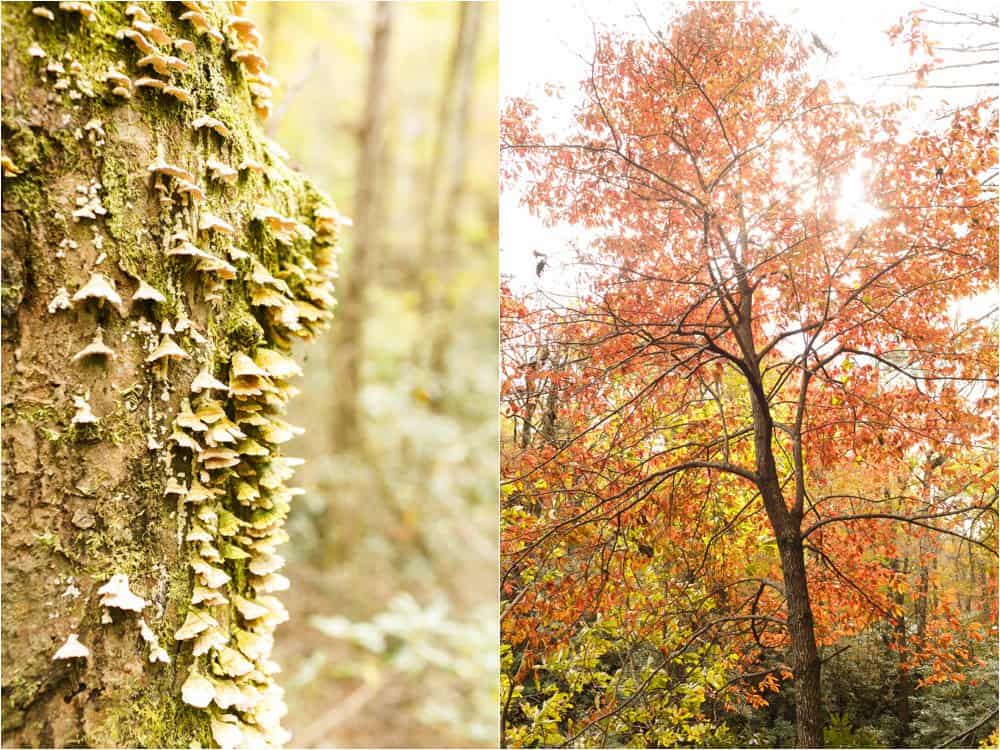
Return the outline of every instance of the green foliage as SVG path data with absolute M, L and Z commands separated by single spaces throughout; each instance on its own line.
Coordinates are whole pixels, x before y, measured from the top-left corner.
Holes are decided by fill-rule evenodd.
M 913 730 L 910 747 L 934 747 L 974 726 L 985 716 L 997 708 L 998 675 L 996 642 L 985 642 L 981 655 L 982 665 L 974 667 L 962 682 L 951 680 L 924 688 L 917 693 L 914 702 Z M 984 723 L 981 727 L 955 746 L 974 747 L 996 732 L 997 720 L 995 714 L 993 719 Z
M 579 630 L 568 644 L 534 667 L 534 678 L 511 689 L 511 674 L 515 662 L 509 645 L 503 645 L 501 702 L 507 702 L 505 742 L 512 747 L 546 747 L 568 742 L 585 747 L 607 746 L 650 747 L 689 746 L 729 746 L 736 740 L 727 727 L 712 720 L 710 696 L 725 684 L 732 662 L 709 643 L 686 651 L 679 647 L 692 635 L 677 628 L 639 640 L 631 640 L 610 619 Z
M 353 622 L 343 617 L 313 617 L 311 624 L 327 636 L 352 643 L 412 679 L 421 681 L 446 677 L 444 690 L 427 693 L 417 708 L 417 716 L 427 724 L 446 728 L 457 735 L 465 733 L 476 743 L 487 743 L 496 736 L 492 719 L 496 704 L 496 690 L 468 689 L 481 679 L 483 670 L 494 665 L 496 660 L 495 633 L 490 611 L 478 611 L 473 618 L 463 618 L 450 611 L 448 603 L 441 601 L 423 609 L 410 595 L 400 594 L 391 601 L 388 608 L 368 621 Z
M 863 747 L 877 747 L 882 746 L 875 732 L 868 729 L 856 730 L 852 725 L 849 717 L 844 714 L 832 714 L 824 731 L 824 747 L 858 748 Z

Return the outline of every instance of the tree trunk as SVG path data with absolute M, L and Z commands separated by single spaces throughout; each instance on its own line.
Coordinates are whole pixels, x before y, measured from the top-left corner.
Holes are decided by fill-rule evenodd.
M 754 428 L 755 462 L 763 501 L 779 550 L 785 591 L 787 623 L 795 682 L 797 747 L 823 747 L 823 725 L 821 686 L 821 663 L 816 642 L 813 616 L 809 594 L 801 528 L 802 516 L 801 508 L 788 509 L 782 491 L 772 446 L 774 427 L 765 393 L 759 377 L 749 384 Z M 748 324 L 742 331 L 742 345 L 750 373 L 759 371 Z M 746 293 L 742 320 L 749 321 L 750 294 Z
M 450 280 L 448 269 L 454 262 L 457 250 L 456 246 L 458 205 L 464 193 L 464 179 L 466 160 L 466 139 L 474 71 L 474 64 L 481 10 L 478 2 L 462 2 L 459 6 L 456 36 L 442 91 L 432 157 L 428 169 L 424 200 L 425 209 L 420 254 L 423 276 L 420 288 L 420 310 L 431 324 L 432 335 L 428 343 L 427 363 L 433 374 L 443 375 L 447 368 L 447 353 L 451 337 L 450 327 L 434 323 L 434 318 L 450 319 L 446 290 Z M 435 399 L 433 406 L 440 406 L 439 400 Z
M 452 317 L 445 288 L 450 284 L 450 273 L 446 270 L 453 266 L 457 253 L 457 227 L 458 207 L 465 190 L 466 140 L 474 74 L 473 66 L 482 6 L 476 2 L 461 2 L 458 33 L 448 78 L 449 83 L 442 95 L 447 99 L 454 99 L 455 111 L 452 124 L 439 130 L 439 138 L 449 133 L 448 143 L 451 149 L 447 199 L 440 204 L 444 212 L 435 248 L 432 232 L 425 256 L 434 271 L 438 301 L 432 307 L 443 321 L 450 321 Z M 441 324 L 434 326 L 429 363 L 433 373 L 443 375 L 447 368 L 447 354 L 451 337 L 451 325 Z M 428 227 L 432 213 L 428 211 Z
M 310 338 L 329 316 L 337 215 L 322 195 L 284 164 L 278 148 L 263 141 L 253 110 L 267 109 L 265 83 L 250 80 L 260 61 L 221 8 L 207 8 L 201 35 L 180 4 L 138 3 L 129 17 L 120 3 L 40 5 L 3 3 L 3 102 L 3 745 L 8 746 L 248 746 L 282 741 L 280 691 L 271 679 L 270 633 L 284 615 L 279 601 L 267 594 L 285 587 L 272 554 L 292 492 L 281 483 L 291 473 L 277 446 L 292 434 L 278 418 L 295 365 L 283 357 L 294 337 Z M 154 43 L 164 53 L 148 64 Z
M 821 687 L 821 664 L 815 637 L 813 616 L 809 597 L 802 541 L 797 529 L 785 538 L 779 538 L 778 546 L 781 558 L 786 597 L 787 618 L 795 680 L 797 747 L 823 747 L 823 727 Z
M 392 2 L 376 3 L 372 45 L 369 62 L 365 110 L 359 128 L 360 145 L 357 166 L 357 188 L 354 212 L 353 241 L 340 291 L 339 319 L 334 340 L 335 360 L 338 364 L 335 379 L 333 440 L 337 451 L 357 449 L 363 439 L 359 407 L 365 299 L 372 252 L 379 247 L 378 176 L 382 153 L 386 103 L 386 73 L 394 10 Z

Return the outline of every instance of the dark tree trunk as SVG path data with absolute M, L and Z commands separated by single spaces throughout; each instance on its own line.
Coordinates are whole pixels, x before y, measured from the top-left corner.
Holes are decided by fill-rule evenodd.
M 755 461 L 761 495 L 779 550 L 785 592 L 787 625 L 795 684 L 797 747 L 822 747 L 824 726 L 821 689 L 821 666 L 816 639 L 808 583 L 801 528 L 802 510 L 798 505 L 789 510 L 780 485 L 773 449 L 774 426 L 764 390 L 758 375 L 749 382 L 754 427 Z M 740 336 L 748 372 L 752 374 L 759 371 L 748 322 L 742 330 Z M 750 321 L 750 292 L 745 290 L 742 320 Z
M 810 603 L 802 541 L 797 529 L 791 529 L 786 537 L 779 537 L 778 545 L 781 558 L 786 597 L 786 608 L 795 684 L 797 747 L 823 747 L 823 725 L 821 686 L 821 664 L 815 637 L 813 616 Z

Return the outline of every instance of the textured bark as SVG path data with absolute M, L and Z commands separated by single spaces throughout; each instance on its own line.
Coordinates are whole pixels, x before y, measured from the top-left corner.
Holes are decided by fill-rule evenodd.
M 816 642 L 813 617 L 807 584 L 806 571 L 801 538 L 797 529 L 787 538 L 779 541 L 786 597 L 786 608 L 795 683 L 797 747 L 823 747 L 823 725 L 821 686 L 821 663 Z
M 823 710 L 821 688 L 821 667 L 809 594 L 802 534 L 803 493 L 802 474 L 798 473 L 795 502 L 790 510 L 786 503 L 779 479 L 773 445 L 774 423 L 762 380 L 751 327 L 752 293 L 741 265 L 734 259 L 740 274 L 741 294 L 740 319 L 736 334 L 743 356 L 753 416 L 755 463 L 760 493 L 779 551 L 785 592 L 787 629 L 794 677 L 797 747 L 823 747 Z M 795 451 L 797 465 L 801 466 L 801 442 L 797 436 Z
M 212 469 L 170 438 L 181 405 L 204 397 L 191 392 L 192 380 L 201 368 L 225 381 L 233 354 L 255 356 L 260 346 L 285 351 L 292 336 L 307 338 L 328 318 L 331 231 L 327 225 L 282 243 L 267 223 L 252 217 L 259 203 L 316 229 L 315 216 L 332 213 L 324 197 L 288 168 L 261 136 L 253 106 L 265 106 L 260 88 L 251 95 L 247 69 L 229 58 L 242 45 L 224 22 L 235 7 L 206 7 L 205 15 L 221 39 L 198 34 L 179 4 L 139 3 L 167 37 L 160 49 L 185 61 L 189 69 L 160 76 L 181 92 L 176 99 L 160 88 L 134 88 L 130 99 L 115 94 L 103 75 L 112 68 L 134 79 L 157 74 L 137 63 L 145 54 L 116 33 L 134 23 L 120 3 L 81 4 L 83 13 L 48 4 L 53 21 L 32 13 L 31 3 L 3 3 L 3 110 L 3 745 L 8 746 L 212 746 L 215 708 L 197 709 L 183 702 L 180 689 L 192 668 L 218 676 L 218 649 L 194 658 L 191 643 L 173 637 L 190 610 L 194 585 L 203 582 L 187 563 L 197 549 L 184 537 L 192 527 L 191 510 L 209 509 L 165 492 L 170 478 L 187 485 L 197 472 L 222 493 L 212 507 L 247 522 L 257 511 L 236 504 L 229 485 L 238 471 L 250 477 L 266 469 L 278 450 L 249 426 L 244 430 L 266 446 L 268 455 L 242 459 L 235 467 Z M 97 590 L 115 574 L 127 574 L 132 590 L 147 601 L 141 614 L 171 661 L 151 663 L 137 613 L 101 607 Z M 194 268 L 201 261 L 165 255 L 177 231 L 183 231 L 214 260 L 233 263 L 236 278 Z M 251 303 L 250 264 L 258 264 L 288 285 L 282 309 Z M 80 289 L 95 271 L 112 281 L 123 303 L 53 302 Z M 233 556 L 217 563 L 231 577 L 223 590 L 253 599 L 255 588 L 246 561 Z M 180 183 L 146 168 L 159 158 L 189 170 L 205 195 L 203 202 L 181 190 Z M 173 338 L 190 356 L 181 361 L 147 363 L 166 323 L 178 329 Z M 206 167 L 212 157 L 235 168 L 246 159 L 261 162 L 262 170 L 244 167 L 231 185 L 212 179 Z M 210 608 L 226 635 L 254 627 L 228 605 Z M 99 329 L 116 356 L 73 359 Z M 71 632 L 89 649 L 89 658 L 52 659 Z M 209 211 L 234 226 L 235 235 L 197 230 Z M 158 289 L 165 301 L 129 304 L 141 280 Z M 193 124 L 198 115 L 213 115 L 228 126 L 229 136 Z M 77 397 L 87 401 L 99 422 L 80 423 Z M 72 216 L 87 202 L 106 212 Z M 224 394 L 219 400 L 233 420 L 235 400 Z M 182 51 L 169 42 L 192 39 L 196 48 Z M 242 723 L 251 715 L 230 709 Z M 226 548 L 219 531 L 213 543 Z

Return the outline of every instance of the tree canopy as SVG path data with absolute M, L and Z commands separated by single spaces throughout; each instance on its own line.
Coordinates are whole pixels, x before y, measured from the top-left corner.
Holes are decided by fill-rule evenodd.
M 504 290 L 502 317 L 504 443 L 502 561 L 505 741 L 514 744 L 623 741 L 653 745 L 734 741 L 726 734 L 788 685 L 794 700 L 798 743 L 815 747 L 823 742 L 825 691 L 820 669 L 864 633 L 884 632 L 886 649 L 896 655 L 896 688 L 917 674 L 912 688 L 965 678 L 982 652 L 974 647 L 996 624 L 996 321 L 975 301 L 994 290 L 997 272 L 996 196 L 983 183 L 997 162 L 995 112 L 989 99 L 954 112 L 944 126 L 912 131 L 901 105 L 856 102 L 809 67 L 816 45 L 752 4 L 691 3 L 664 29 L 643 37 L 598 31 L 590 71 L 576 101 L 509 99 L 501 116 L 502 178 L 542 220 L 579 227 L 583 285 L 569 300 Z M 962 593 L 936 559 L 962 551 L 977 581 Z M 844 184 L 862 183 L 866 209 L 844 210 Z M 549 112 L 571 106 L 572 126 L 556 128 Z

